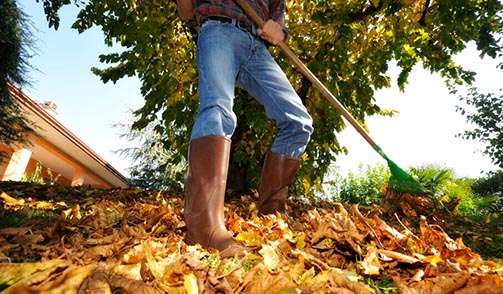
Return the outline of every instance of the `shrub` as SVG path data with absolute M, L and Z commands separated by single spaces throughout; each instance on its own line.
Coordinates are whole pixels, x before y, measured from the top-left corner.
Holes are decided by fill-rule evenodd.
M 344 177 L 337 175 L 338 182 L 334 183 L 332 194 L 332 200 L 346 203 L 350 203 L 362 205 L 369 205 L 379 204 L 384 195 L 382 188 L 384 184 L 388 181 L 390 174 L 389 170 L 385 165 L 379 164 L 374 166 L 368 165 L 364 166 L 360 164 L 357 173 L 349 172 L 346 177 Z

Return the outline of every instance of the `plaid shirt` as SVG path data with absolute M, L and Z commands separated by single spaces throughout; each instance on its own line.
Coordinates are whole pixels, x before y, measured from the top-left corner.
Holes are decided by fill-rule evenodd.
M 232 0 L 224 0 L 220 1 L 216 0 L 193 0 L 194 10 L 196 18 L 199 23 L 207 16 L 217 15 L 226 17 L 252 24 L 254 23 L 239 6 L 239 5 Z M 279 23 L 284 27 L 284 19 L 285 7 L 284 0 L 246 0 L 246 2 L 252 6 L 261 18 L 265 21 L 271 19 Z

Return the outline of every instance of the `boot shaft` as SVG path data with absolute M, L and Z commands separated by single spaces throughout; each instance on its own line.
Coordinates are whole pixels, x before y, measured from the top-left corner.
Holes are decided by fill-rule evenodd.
M 259 198 L 258 205 L 260 214 L 273 214 L 277 212 L 283 213 L 285 210 L 285 206 L 288 190 L 288 186 L 293 183 L 297 171 L 300 165 L 300 159 L 291 157 L 276 153 L 269 152 L 266 156 L 264 164 L 259 189 Z
M 205 248 L 210 247 L 220 247 L 215 242 L 219 243 L 218 239 L 223 239 L 232 238 L 225 228 L 224 211 L 224 202 L 228 170 L 231 140 L 223 136 L 206 136 L 190 141 L 188 161 L 189 165 L 185 185 L 185 193 L 184 216 L 187 227 L 186 242 L 192 245 L 199 243 Z

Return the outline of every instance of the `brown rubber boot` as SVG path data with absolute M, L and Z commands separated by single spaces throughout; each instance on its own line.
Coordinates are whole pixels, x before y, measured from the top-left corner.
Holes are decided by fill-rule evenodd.
M 259 214 L 265 215 L 268 214 L 275 214 L 276 212 L 285 213 L 285 205 L 288 189 L 288 187 L 293 181 L 300 164 L 300 159 L 291 157 L 276 153 L 269 152 L 266 156 L 261 177 L 259 189 L 259 197 L 258 204 Z
M 188 172 L 185 185 L 185 193 L 184 216 L 187 227 L 185 242 L 190 245 L 200 244 L 203 248 L 207 249 L 212 248 L 217 249 L 222 257 L 227 257 L 240 256 L 244 255 L 245 247 L 239 246 L 225 226 L 224 211 L 224 201 L 228 171 L 229 159 L 231 140 L 223 136 L 207 136 L 191 140 L 189 150 L 189 163 Z

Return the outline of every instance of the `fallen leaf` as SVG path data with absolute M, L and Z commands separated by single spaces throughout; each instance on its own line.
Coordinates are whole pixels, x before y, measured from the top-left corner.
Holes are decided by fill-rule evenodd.
M 68 262 L 60 259 L 55 259 L 44 262 L 30 263 L 0 263 L 0 285 L 12 285 L 18 281 L 36 274 L 37 273 L 44 272 L 47 270 L 51 270 L 57 267 L 64 267 L 68 265 Z
M 3 294 L 19 294 L 28 293 L 51 294 L 77 294 L 79 288 L 85 279 L 89 276 L 96 266 L 96 265 L 77 266 L 71 265 L 61 272 L 53 268 L 26 278 L 20 281 L 8 288 L 4 290 Z
M 4 201 L 4 204 L 7 206 L 11 206 L 15 207 L 18 206 L 22 206 L 26 203 L 25 202 L 23 199 L 19 200 L 10 196 L 7 193 L 3 192 L 0 195 L 0 199 L 1 197 Z
M 197 279 L 194 274 L 190 273 L 192 274 L 184 275 L 183 279 L 184 281 L 184 287 L 187 292 L 187 294 L 198 294 L 199 292 L 198 286 L 197 283 Z
M 393 277 L 393 281 L 394 281 L 398 290 L 402 294 L 447 294 L 452 293 L 457 290 L 463 287 L 468 280 L 469 274 L 465 272 L 459 273 L 453 273 L 441 274 L 437 276 L 432 278 L 428 278 L 420 281 L 416 281 L 406 282 L 401 279 L 397 277 Z
M 111 279 L 110 283 L 113 289 L 119 289 L 123 290 L 127 294 L 160 294 L 164 293 L 164 292 L 140 280 L 135 280 L 129 279 L 122 277 L 115 277 Z

